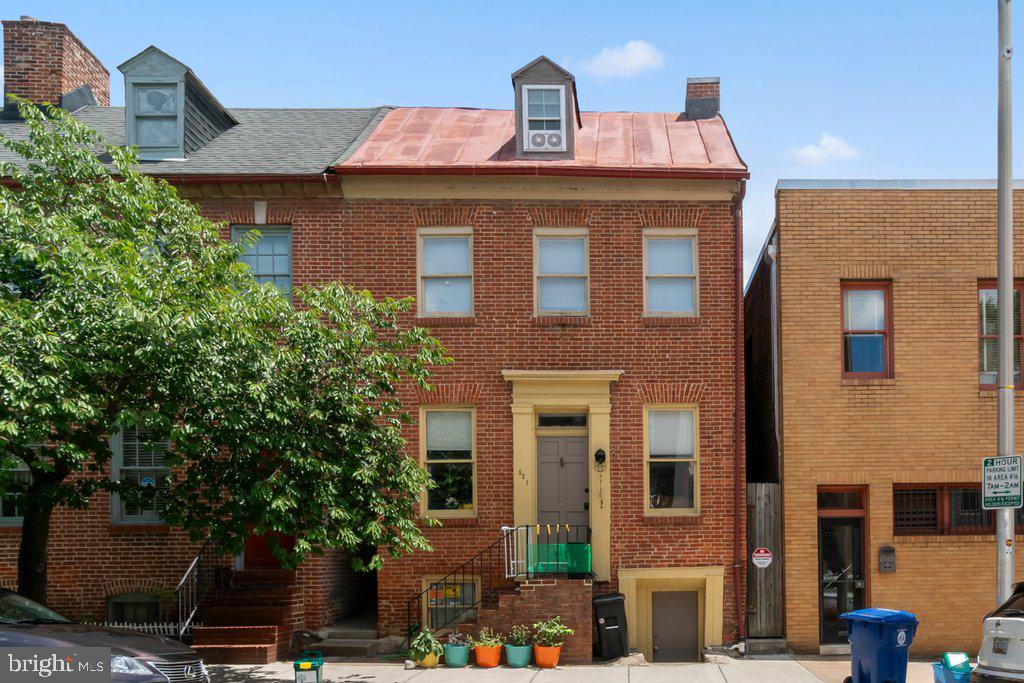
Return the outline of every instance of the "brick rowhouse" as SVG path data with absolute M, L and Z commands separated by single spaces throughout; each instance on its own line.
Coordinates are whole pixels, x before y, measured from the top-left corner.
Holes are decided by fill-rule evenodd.
M 571 75 L 542 57 L 512 76 L 517 88 L 558 90 L 560 136 L 536 142 L 549 147 L 517 154 L 514 143 L 520 110 L 381 109 L 348 133 L 352 141 L 317 143 L 327 158 L 319 172 L 277 168 L 255 148 L 252 164 L 217 169 L 206 147 L 187 160 L 147 163 L 147 172 L 169 179 L 209 217 L 236 228 L 260 227 L 289 238 L 292 286 L 340 281 L 388 297 L 416 296 L 422 291 L 424 236 L 471 236 L 471 307 L 469 315 L 411 314 L 408 322 L 430 327 L 456 361 L 438 371 L 433 392 L 404 392 L 412 422 L 405 431 L 410 458 L 424 459 L 422 416 L 440 408 L 473 412 L 473 500 L 438 512 L 442 527 L 425 529 L 434 551 L 391 560 L 376 574 L 378 634 L 404 636 L 410 619 L 419 624 L 431 604 L 417 596 L 501 538 L 503 526 L 539 527 L 538 489 L 544 486 L 536 444 L 561 434 L 582 440 L 585 501 L 572 524 L 591 533 L 594 580 L 559 573 L 517 578 L 477 610 L 459 617 L 466 629 L 487 625 L 500 629 L 557 615 L 578 630 L 565 647 L 564 662 L 590 661 L 590 596 L 620 590 L 626 598 L 631 644 L 657 660 L 653 640 L 681 637 L 677 659 L 696 659 L 702 646 L 734 642 L 742 637 L 744 505 L 741 322 L 741 202 L 747 172 L 719 115 L 717 79 L 694 79 L 685 94 L 711 113 L 575 114 L 576 92 Z M 60 510 L 49 564 L 55 608 L 99 618 L 125 576 L 135 577 L 132 592 L 172 588 L 195 552 L 174 529 L 112 525 L 109 502 L 99 496 L 85 513 Z M 315 559 L 292 577 L 302 598 L 282 597 L 275 651 L 207 651 L 210 658 L 280 657 L 292 629 L 318 629 L 351 612 L 359 587 L 342 556 Z M 586 312 L 544 313 L 538 292 L 540 240 L 584 240 Z M 692 281 L 690 310 L 677 315 L 649 311 L 648 290 L 664 285 L 644 249 L 662 248 L 659 238 L 693 254 L 674 276 Z M 673 439 L 691 444 L 677 455 L 647 454 L 649 420 L 692 420 L 693 432 L 673 432 Z M 560 431 L 539 426 L 540 414 L 582 414 L 584 425 Z M 218 625 L 259 626 L 228 603 L 213 607 Z M 655 621 L 667 595 L 684 606 L 674 622 Z M 6 535 L 4 576 L 14 577 L 17 535 Z M 236 118 L 235 140 L 244 135 L 253 110 L 224 110 Z M 85 121 L 102 119 L 106 107 L 90 107 L 76 114 Z M 124 543 L 137 549 L 129 568 L 119 559 Z M 102 572 L 115 586 L 100 586 L 84 577 Z M 83 534 L 93 537 L 88 552 L 77 547 Z M 474 592 L 467 582 L 456 601 Z M 134 58 L 120 67 L 130 76 Z
M 821 582 L 831 563 L 820 556 L 837 536 L 835 527 L 821 528 L 830 515 L 849 520 L 862 513 L 863 545 L 851 559 L 864 563 L 851 587 L 857 601 L 838 606 L 842 610 L 872 605 L 915 612 L 920 622 L 913 646 L 917 654 L 978 650 L 982 617 L 994 607 L 995 570 L 993 521 L 980 508 L 981 459 L 996 452 L 996 390 L 988 384 L 980 353 L 979 297 L 994 286 L 996 275 L 996 194 L 994 181 L 828 181 L 781 181 L 776 196 L 777 227 L 769 239 L 777 256 L 781 413 L 780 449 L 766 438 L 750 449 L 751 479 L 769 480 L 780 461 L 783 496 L 786 637 L 793 650 L 814 652 L 834 644 L 843 634 L 823 632 Z M 844 290 L 852 286 L 890 292 L 891 365 L 887 376 L 876 378 L 845 377 L 841 317 Z M 758 263 L 747 293 L 747 329 L 752 359 L 751 393 L 762 398 L 753 402 L 750 426 L 762 434 L 771 433 L 770 259 Z M 880 572 L 878 555 L 883 548 L 895 549 L 895 571 Z M 1018 389 L 1017 433 L 1024 426 Z M 1021 277 L 1022 250 L 1017 245 L 1017 275 Z M 823 530 L 831 536 L 827 545 L 821 544 Z M 1018 572 L 1024 563 L 1018 552 Z

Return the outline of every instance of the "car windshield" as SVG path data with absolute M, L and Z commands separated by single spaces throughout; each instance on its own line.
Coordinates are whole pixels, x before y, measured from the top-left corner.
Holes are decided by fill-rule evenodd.
M 1 592 L 0 597 L 0 623 L 12 624 L 17 623 L 71 623 L 69 619 L 33 601 L 12 592 Z
M 1017 617 L 1024 616 L 1024 593 L 1017 593 L 1011 597 L 1008 601 L 998 608 L 991 616 L 996 617 Z

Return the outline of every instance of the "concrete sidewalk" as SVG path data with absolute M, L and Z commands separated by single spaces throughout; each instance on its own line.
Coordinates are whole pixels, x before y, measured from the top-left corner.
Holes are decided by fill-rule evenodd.
M 462 669 L 405 670 L 401 663 L 327 663 L 324 669 L 324 682 L 367 683 L 446 683 L 450 681 L 501 683 L 675 683 L 681 681 L 696 683 L 817 683 L 821 680 L 797 661 L 785 656 L 723 661 L 719 663 L 646 665 L 642 666 L 609 665 L 567 666 L 552 670 L 496 668 L 484 669 L 473 667 Z M 213 683 L 273 682 L 280 683 L 294 680 L 292 664 L 283 662 L 262 666 L 240 666 L 210 665 L 210 671 Z

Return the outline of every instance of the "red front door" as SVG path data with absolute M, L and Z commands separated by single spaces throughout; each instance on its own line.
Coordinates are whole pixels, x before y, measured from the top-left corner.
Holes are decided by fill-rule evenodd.
M 294 537 L 275 534 L 251 535 L 246 542 L 244 553 L 244 566 L 245 570 L 256 569 L 280 569 L 281 565 L 273 553 L 271 542 L 272 536 L 277 538 L 279 547 L 290 550 L 294 545 Z

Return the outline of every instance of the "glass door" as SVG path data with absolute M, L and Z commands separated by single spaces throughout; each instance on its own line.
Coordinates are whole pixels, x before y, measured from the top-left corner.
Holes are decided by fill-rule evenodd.
M 820 612 L 820 641 L 821 645 L 846 644 L 848 636 L 846 622 L 839 617 L 843 613 L 863 608 L 866 604 L 866 548 L 864 494 L 863 490 L 819 490 L 818 499 L 819 594 Z

